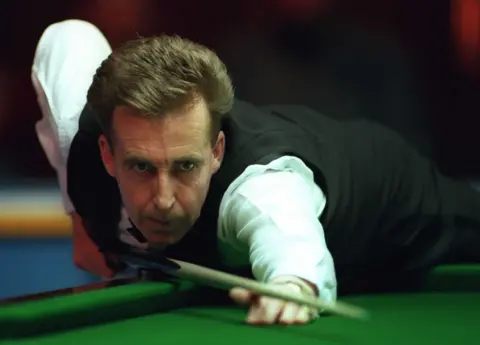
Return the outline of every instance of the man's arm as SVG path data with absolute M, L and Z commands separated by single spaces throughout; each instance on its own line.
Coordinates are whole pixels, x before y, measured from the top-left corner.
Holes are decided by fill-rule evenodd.
M 32 67 L 32 83 L 37 95 L 38 104 L 42 113 L 42 118 L 36 125 L 37 136 L 50 164 L 56 171 L 61 192 L 65 212 L 70 215 L 72 221 L 74 248 L 74 260 L 77 267 L 109 278 L 112 272 L 107 267 L 104 259 L 87 235 L 82 220 L 75 210 L 67 192 L 67 160 L 71 143 L 78 129 L 78 120 L 81 112 L 86 102 L 86 93 L 91 83 L 91 79 L 99 65 L 112 52 L 108 42 L 101 32 L 91 24 L 80 20 L 67 20 L 50 25 L 43 33 L 38 42 L 36 49 Z
M 72 224 L 72 235 L 74 252 L 73 255 L 75 266 L 81 269 L 103 277 L 110 278 L 115 274 L 107 264 L 104 255 L 98 251 L 97 247 L 87 235 L 83 221 L 75 209 L 67 191 L 67 153 L 70 146 L 71 139 L 62 146 L 58 139 L 57 126 L 53 125 L 49 119 L 50 115 L 44 104 L 45 98 L 41 97 L 45 94 L 39 93 L 39 105 L 43 105 L 42 109 L 44 117 L 35 125 L 36 133 L 43 150 L 50 164 L 56 173 L 59 185 L 65 212 L 70 216 Z M 33 76 L 34 85 L 38 86 L 36 82 L 35 76 Z
M 323 228 L 319 220 L 326 203 L 325 197 L 319 187 L 315 185 L 312 172 L 297 158 L 283 157 L 266 167 L 251 167 L 227 192 L 222 203 L 219 236 L 222 241 L 235 250 L 242 252 L 248 251 L 254 275 L 258 280 L 283 285 L 296 285 L 303 292 L 318 293 L 323 300 L 330 301 L 336 299 L 336 281 L 333 260 L 325 242 Z

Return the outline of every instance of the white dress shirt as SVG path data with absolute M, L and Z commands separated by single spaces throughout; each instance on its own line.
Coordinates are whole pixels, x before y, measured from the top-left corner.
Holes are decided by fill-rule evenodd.
M 266 165 L 251 165 L 230 185 L 221 202 L 218 221 L 218 238 L 223 260 L 228 265 L 232 267 L 251 265 L 256 279 L 266 282 L 278 276 L 293 275 L 315 284 L 322 298 L 327 301 L 336 299 L 336 280 L 333 260 L 325 242 L 324 230 L 319 220 L 327 201 L 322 191 L 315 183 L 313 173 L 298 157 L 285 156 L 277 159 Z M 78 120 L 86 101 L 86 92 L 96 69 L 111 50 L 102 34 L 91 24 L 76 20 L 56 23 L 46 30 L 38 45 L 32 70 L 32 77 L 44 118 L 37 123 L 36 129 L 40 142 L 50 163 L 57 173 L 66 211 L 70 213 L 75 210 L 66 192 L 66 163 L 71 142 L 78 128 Z M 124 230 L 131 226 L 124 208 L 123 217 L 119 225 L 119 238 L 133 247 L 140 244 Z

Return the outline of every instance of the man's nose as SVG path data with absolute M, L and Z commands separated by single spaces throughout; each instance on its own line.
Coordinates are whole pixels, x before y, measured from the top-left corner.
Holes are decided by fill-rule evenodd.
M 156 193 L 154 202 L 157 208 L 162 211 L 167 211 L 172 208 L 175 201 L 173 181 L 171 179 L 166 173 L 160 173 L 157 180 Z

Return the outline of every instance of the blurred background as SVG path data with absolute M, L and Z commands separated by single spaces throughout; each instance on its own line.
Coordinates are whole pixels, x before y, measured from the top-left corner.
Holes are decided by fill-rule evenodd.
M 238 98 L 257 103 L 302 103 L 332 117 L 365 117 L 384 124 L 402 133 L 424 153 L 434 159 L 445 173 L 457 177 L 475 180 L 480 173 L 480 122 L 479 118 L 480 56 L 480 0 L 245 0 L 241 1 L 91 0 L 38 1 L 20 0 L 0 2 L 1 51 L 0 65 L 0 298 L 88 283 L 97 279 L 74 268 L 71 256 L 70 225 L 62 213 L 60 194 L 53 169 L 49 165 L 35 134 L 35 123 L 42 118 L 30 80 L 31 66 L 37 41 L 45 28 L 54 22 L 72 18 L 88 20 L 100 28 L 114 48 L 126 40 L 165 32 L 178 34 L 204 44 L 215 50 L 228 66 L 235 85 Z

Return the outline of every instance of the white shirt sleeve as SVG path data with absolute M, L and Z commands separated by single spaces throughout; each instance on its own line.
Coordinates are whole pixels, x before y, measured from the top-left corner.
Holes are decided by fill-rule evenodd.
M 244 265 L 250 263 L 256 279 L 266 282 L 278 276 L 291 275 L 304 279 L 316 285 L 321 298 L 327 301 L 335 300 L 337 295 L 337 286 L 333 259 L 327 247 L 322 225 L 318 219 L 326 206 L 326 198 L 320 188 L 315 184 L 312 171 L 298 158 L 286 156 L 278 159 L 267 165 L 254 165 L 249 167 L 229 188 L 225 194 L 220 207 L 218 232 L 221 251 L 226 263 L 232 265 Z
M 51 166 L 55 169 L 61 193 L 63 206 L 66 213 L 71 213 L 74 209 L 72 202 L 71 202 L 67 192 L 66 160 L 67 158 L 63 159 L 60 152 L 60 144 L 47 118 L 44 118 L 36 123 L 35 129 L 41 146 L 44 151 Z
M 36 125 L 36 132 L 42 147 L 51 165 L 56 171 L 66 212 L 72 212 L 74 208 L 67 194 L 66 177 L 66 164 L 71 143 L 78 129 L 78 121 L 81 113 L 86 103 L 86 96 L 96 70 L 104 59 L 111 53 L 111 49 L 105 37 L 94 25 L 84 21 L 72 19 L 50 25 L 43 33 L 36 48 L 32 69 L 32 82 L 37 95 L 38 103 L 43 115 L 41 120 Z

